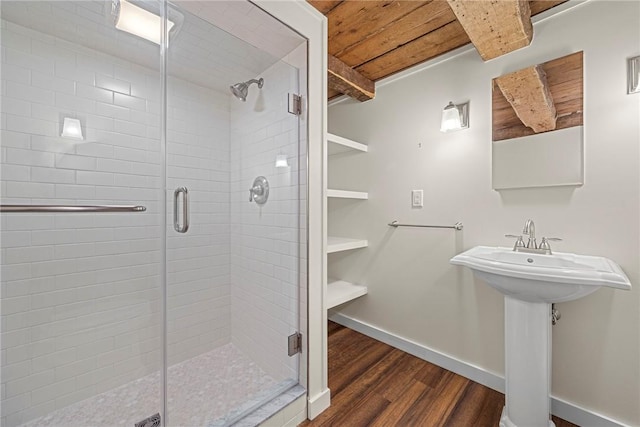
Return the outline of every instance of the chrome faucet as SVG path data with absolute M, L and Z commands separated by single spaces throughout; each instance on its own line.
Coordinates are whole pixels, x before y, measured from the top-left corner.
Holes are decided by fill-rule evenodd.
M 560 241 L 563 239 L 557 238 L 551 238 L 543 237 L 541 242 L 538 246 L 536 239 L 535 232 L 535 225 L 532 219 L 528 219 L 526 222 L 522 233 L 529 236 L 528 242 L 525 245 L 522 235 L 514 235 L 508 234 L 504 236 L 517 239 L 514 245 L 513 251 L 520 252 L 546 254 L 551 255 L 552 253 L 549 241 Z
M 528 219 L 526 222 L 522 233 L 525 235 L 529 235 L 529 237 L 528 241 L 526 245 L 526 248 L 531 249 L 538 249 L 538 248 L 535 235 L 535 225 L 533 221 L 534 220 Z

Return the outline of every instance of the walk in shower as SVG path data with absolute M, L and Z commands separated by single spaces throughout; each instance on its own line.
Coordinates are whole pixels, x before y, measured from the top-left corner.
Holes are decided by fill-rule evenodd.
M 146 419 L 146 425 L 195 426 L 252 425 L 305 392 L 299 383 L 300 356 L 296 351 L 296 333 L 305 327 L 306 257 L 306 121 L 295 100 L 306 91 L 306 40 L 250 2 L 234 1 L 1 1 L 1 203 L 1 394 L 1 426 L 134 426 Z

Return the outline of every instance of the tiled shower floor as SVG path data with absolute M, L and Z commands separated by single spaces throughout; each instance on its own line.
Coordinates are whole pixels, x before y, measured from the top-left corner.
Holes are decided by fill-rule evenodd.
M 266 390 L 277 388 L 278 384 L 232 344 L 228 344 L 212 351 L 172 366 L 168 370 L 168 426 L 205 426 L 213 423 L 239 407 L 246 406 L 254 398 L 264 395 Z M 55 411 L 21 425 L 21 427 L 103 427 L 122 426 L 133 427 L 135 423 L 160 411 L 160 378 L 158 372 L 91 398 Z

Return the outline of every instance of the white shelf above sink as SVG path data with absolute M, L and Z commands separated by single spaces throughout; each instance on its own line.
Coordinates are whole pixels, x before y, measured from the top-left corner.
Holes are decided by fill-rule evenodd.
M 368 246 L 368 241 L 365 239 L 357 239 L 338 237 L 333 237 L 329 236 L 327 239 L 327 253 L 332 253 L 349 250 L 363 248 Z
M 331 280 L 327 286 L 327 309 L 330 309 L 344 303 L 355 299 L 368 293 L 367 287 L 340 280 Z
M 363 152 L 368 152 L 368 146 L 364 144 L 345 138 L 329 133 L 328 132 L 327 137 L 328 142 L 333 143 L 328 145 L 328 154 L 331 155 L 336 154 L 347 151 L 350 149 Z
M 368 199 L 368 193 L 366 192 L 351 191 L 332 189 L 327 189 L 327 197 L 332 198 L 336 198 L 359 199 L 364 199 L 364 200 Z

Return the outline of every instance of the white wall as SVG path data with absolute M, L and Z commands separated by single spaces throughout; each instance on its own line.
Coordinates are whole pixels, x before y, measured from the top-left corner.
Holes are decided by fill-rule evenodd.
M 161 362 L 160 206 L 161 181 L 159 72 L 141 67 L 2 20 L 2 203 L 48 204 L 146 204 L 146 213 L 119 214 L 2 214 L 2 425 L 16 425 L 158 370 Z M 188 236 L 177 236 L 171 227 L 168 233 L 169 284 L 168 315 L 169 359 L 172 363 L 204 352 L 230 341 L 229 238 L 229 187 L 229 96 L 174 78 L 169 79 L 168 142 L 168 186 L 185 185 L 191 189 L 192 227 Z M 62 116 L 81 118 L 86 141 L 81 143 L 60 137 Z
M 505 233 L 519 233 L 527 218 L 535 219 L 539 235 L 563 237 L 565 241 L 554 244 L 555 250 L 606 256 L 620 263 L 635 287 L 629 292 L 604 289 L 575 302 L 559 304 L 563 319 L 553 329 L 553 396 L 632 425 L 640 424 L 640 193 L 640 95 L 626 95 L 626 58 L 640 54 L 640 5 L 636 2 L 590 2 L 536 24 L 532 46 L 484 64 L 474 50 L 378 88 L 375 100 L 364 103 L 348 101 L 329 107 L 329 131 L 370 144 L 369 154 L 331 156 L 329 170 L 329 187 L 369 191 L 369 201 L 330 201 L 329 234 L 369 238 L 369 248 L 330 256 L 330 275 L 366 284 L 370 294 L 338 309 L 340 313 L 501 375 L 504 369 L 503 306 L 502 296 L 464 270 L 447 264 L 453 255 L 476 245 L 512 245 L 512 241 L 503 237 Z M 585 186 L 493 192 L 491 184 L 491 79 L 502 74 L 584 49 L 585 97 Z M 439 133 L 440 111 L 449 101 L 460 102 L 470 100 L 470 129 L 450 134 Z M 464 231 L 421 229 L 391 229 L 385 225 L 395 219 L 405 222 L 440 224 L 464 223 Z M 411 209 L 410 190 L 424 189 L 425 206 L 421 209 Z
M 299 219 L 300 198 L 305 199 L 304 193 L 299 193 L 300 176 L 306 174 L 305 167 L 299 167 L 299 140 L 298 117 L 287 112 L 288 93 L 298 93 L 298 70 L 283 62 L 278 62 L 257 77 L 265 78 L 262 90 L 252 85 L 246 103 L 233 99 L 231 105 L 231 252 L 232 342 L 237 346 L 271 376 L 279 380 L 297 378 L 297 358 L 289 358 L 286 351 L 288 335 L 298 330 L 300 226 Z M 249 201 L 249 189 L 257 176 L 266 176 L 270 187 L 268 201 L 263 206 Z M 275 168 L 277 154 L 287 155 L 289 168 Z

